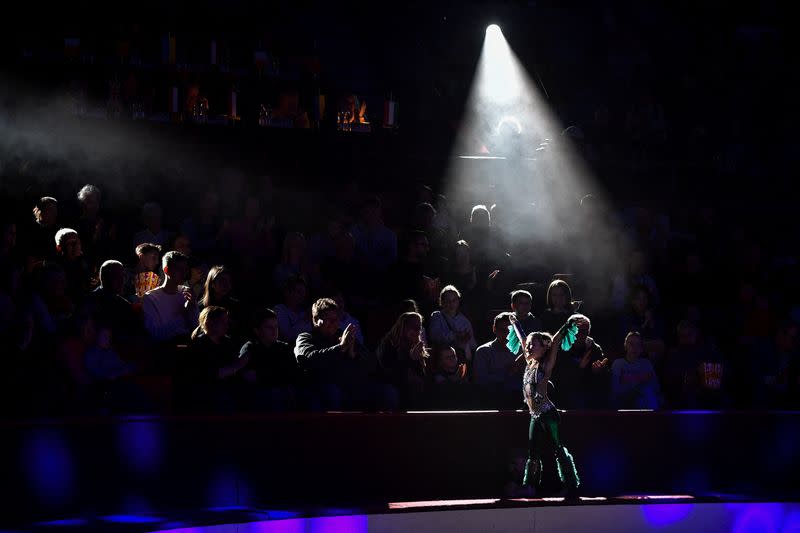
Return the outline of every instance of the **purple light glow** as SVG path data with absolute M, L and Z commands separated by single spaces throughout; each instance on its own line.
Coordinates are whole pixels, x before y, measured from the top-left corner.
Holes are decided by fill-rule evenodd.
M 643 515 L 648 524 L 655 527 L 662 527 L 676 524 L 688 518 L 692 513 L 694 506 L 693 504 L 652 504 L 648 505 L 641 505 L 640 508 Z
M 785 507 L 781 504 L 773 503 L 764 503 L 762 504 L 732 504 L 728 505 L 728 509 L 732 511 L 735 515 L 734 525 L 732 531 L 736 533 L 779 533 Z
M 238 530 L 242 532 L 268 533 L 368 533 L 368 517 L 364 515 L 355 515 L 353 516 L 344 516 L 270 521 L 239 525 Z
M 33 524 L 36 526 L 53 527 L 77 527 L 86 526 L 88 523 L 88 521 L 84 519 L 73 518 L 71 519 L 67 519 L 55 520 Z
M 35 429 L 32 434 L 27 437 L 23 448 L 24 462 L 29 483 L 39 501 L 47 507 L 61 505 L 67 502 L 71 497 L 74 478 L 72 460 L 66 444 L 62 436 L 56 429 L 49 428 Z
M 162 460 L 162 430 L 161 425 L 158 421 L 142 420 L 125 421 L 119 425 L 117 436 L 120 450 L 127 461 L 127 465 L 134 472 L 138 475 L 156 472 Z
M 108 522 L 114 523 L 137 524 L 143 524 L 159 522 L 164 519 L 155 516 L 145 515 L 134 515 L 120 514 L 118 515 L 112 515 L 101 517 L 101 520 Z

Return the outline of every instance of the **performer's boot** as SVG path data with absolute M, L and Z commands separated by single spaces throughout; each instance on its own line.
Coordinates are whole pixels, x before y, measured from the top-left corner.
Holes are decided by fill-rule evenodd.
M 535 489 L 539 488 L 541 482 L 542 472 L 542 461 L 539 459 L 533 459 L 529 458 L 526 463 L 523 481 L 523 485 L 530 486 Z
M 556 462 L 559 479 L 562 481 L 564 495 L 568 498 L 577 498 L 577 492 L 580 485 L 580 480 L 574 460 L 572 456 L 569 452 L 566 447 L 562 447 L 556 450 Z

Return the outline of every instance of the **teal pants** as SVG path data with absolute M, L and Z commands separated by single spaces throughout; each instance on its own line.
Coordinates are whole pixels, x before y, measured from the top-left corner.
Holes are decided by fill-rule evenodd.
M 538 487 L 541 481 L 542 469 L 542 452 L 547 438 L 551 441 L 555 452 L 555 461 L 559 479 L 566 487 L 575 489 L 580 485 L 580 481 L 573 457 L 561 442 L 559 431 L 560 414 L 555 408 L 537 418 L 531 417 L 529 429 L 529 453 L 524 476 L 523 484 Z

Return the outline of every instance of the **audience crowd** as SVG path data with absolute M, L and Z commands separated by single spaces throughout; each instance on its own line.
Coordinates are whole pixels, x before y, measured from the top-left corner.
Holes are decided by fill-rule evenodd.
M 550 396 L 562 409 L 765 409 L 798 407 L 800 386 L 798 269 L 796 249 L 763 241 L 741 224 L 725 228 L 714 208 L 657 213 L 642 207 L 598 214 L 591 197 L 575 200 L 575 227 L 562 230 L 576 236 L 593 215 L 609 228 L 601 242 L 579 241 L 573 251 L 542 250 L 541 257 L 554 258 L 552 265 L 527 264 L 526 242 L 508 243 L 503 226 L 516 223 L 497 206 L 478 206 L 456 213 L 445 197 L 422 185 L 409 197 L 366 193 L 356 186 L 317 209 L 305 228 L 287 227 L 275 207 L 291 195 L 255 180 L 236 190 L 224 180 L 175 200 L 163 196 L 138 207 L 138 218 L 107 206 L 125 204 L 122 197 L 109 202 L 106 191 L 90 183 L 77 190 L 45 190 L 28 205 L 29 195 L 8 193 L 0 230 L 0 352 L 4 361 L 2 414 L 16 416 L 128 412 L 202 412 L 522 408 L 523 361 L 505 347 L 510 315 L 514 313 L 526 332 L 554 332 L 573 316 L 580 326 L 576 345 L 558 354 Z

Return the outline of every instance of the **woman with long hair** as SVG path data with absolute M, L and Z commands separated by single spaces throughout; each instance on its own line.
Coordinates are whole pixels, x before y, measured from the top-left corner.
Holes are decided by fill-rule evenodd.
M 233 277 L 231 271 L 226 266 L 218 265 L 211 268 L 207 274 L 203 290 L 203 294 L 200 300 L 200 309 L 211 306 L 217 306 L 225 308 L 228 312 L 230 324 L 229 330 L 232 336 L 237 340 L 241 340 L 245 337 L 246 333 L 242 328 L 243 324 L 242 315 L 242 307 L 240 301 L 232 296 L 233 292 Z
M 571 288 L 567 282 L 561 279 L 554 279 L 548 287 L 546 297 L 547 307 L 541 316 L 542 323 L 545 331 L 554 334 L 563 323 L 576 311 L 574 302 L 572 300 L 572 292 Z
M 377 349 L 377 356 L 383 378 L 397 389 L 400 395 L 401 407 L 414 402 L 415 395 L 421 392 L 426 371 L 426 361 L 429 356 L 427 343 L 425 338 L 422 315 L 416 312 L 404 312 L 399 316 L 390 330 L 382 339 Z
M 235 378 L 248 361 L 239 357 L 239 345 L 228 336 L 229 323 L 228 312 L 225 308 L 213 305 L 204 308 L 199 315 L 199 325 L 192 333 L 189 348 L 179 362 L 177 381 L 179 394 L 186 408 L 195 409 L 227 410 L 231 408 L 236 396 Z
M 193 354 L 191 364 L 194 370 L 188 372 L 196 377 L 211 381 L 233 377 L 240 368 L 244 366 L 238 359 L 238 346 L 228 337 L 229 325 L 229 314 L 225 308 L 217 306 L 208 306 L 201 311 L 199 317 L 199 324 L 191 335 L 190 350 Z

